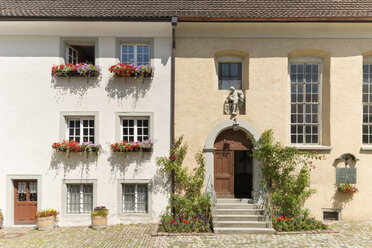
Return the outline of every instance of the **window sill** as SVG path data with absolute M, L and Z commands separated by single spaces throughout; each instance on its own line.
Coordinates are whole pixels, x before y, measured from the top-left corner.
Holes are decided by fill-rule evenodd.
M 315 145 L 290 145 L 290 147 L 293 147 L 299 150 L 313 150 L 328 151 L 332 149 L 332 147 L 331 146 Z
M 80 213 L 72 214 L 68 213 L 64 213 L 60 215 L 64 218 L 74 218 L 78 217 L 79 218 L 86 218 L 90 219 L 91 215 L 90 213 Z
M 120 212 L 118 215 L 119 218 L 149 218 L 151 216 L 149 212 L 145 213 L 141 213 L 129 212 Z
M 362 145 L 361 148 L 361 150 L 366 151 L 372 151 L 372 145 Z

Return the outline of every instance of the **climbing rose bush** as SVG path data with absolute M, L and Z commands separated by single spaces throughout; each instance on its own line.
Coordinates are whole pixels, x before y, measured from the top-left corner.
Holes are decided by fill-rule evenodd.
M 139 78 L 152 77 L 153 75 L 154 70 L 154 66 L 146 65 L 135 66 L 134 64 L 130 64 L 130 65 L 118 63 L 118 64 L 112 66 L 108 69 L 112 74 L 113 72 L 115 77 L 123 77 L 125 78 L 130 77 Z
M 85 76 L 98 75 L 101 71 L 101 67 L 97 65 L 93 65 L 92 63 L 79 63 L 77 64 L 66 64 L 54 65 L 52 68 L 52 73 L 51 71 L 52 76 L 67 76 L 70 72 L 74 72 L 78 73 L 83 76 Z
M 153 146 L 153 142 L 150 140 L 145 140 L 141 142 L 135 141 L 137 142 L 133 142 L 127 141 L 117 142 L 113 144 L 111 144 L 111 148 L 113 152 L 131 152 L 148 151 L 152 151 Z
M 81 143 L 81 144 L 75 141 L 71 140 L 63 140 L 63 142 L 61 143 L 57 142 L 53 143 L 52 147 L 55 151 L 60 152 L 99 152 L 101 148 L 101 145 L 99 144 L 94 144 L 91 142 L 85 142 Z

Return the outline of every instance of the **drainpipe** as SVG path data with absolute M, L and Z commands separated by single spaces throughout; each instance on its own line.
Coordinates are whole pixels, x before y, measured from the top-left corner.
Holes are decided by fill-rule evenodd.
M 170 139 L 171 149 L 174 144 L 175 136 L 175 58 L 176 48 L 175 35 L 175 31 L 178 21 L 178 17 L 173 17 L 171 18 L 172 30 L 172 42 L 171 73 L 171 86 L 170 107 Z M 175 176 L 174 171 L 172 171 L 171 176 L 171 191 L 173 195 L 175 192 Z M 171 207 L 173 217 L 175 217 L 175 210 L 173 206 Z

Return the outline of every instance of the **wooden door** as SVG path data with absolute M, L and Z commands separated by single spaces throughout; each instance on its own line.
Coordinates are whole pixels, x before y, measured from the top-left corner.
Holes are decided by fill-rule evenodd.
M 15 180 L 14 183 L 14 224 L 35 224 L 35 215 L 37 211 L 37 199 L 38 195 L 37 188 L 37 180 Z
M 223 198 L 234 198 L 234 151 L 224 150 L 216 150 L 214 153 L 214 181 L 216 196 Z

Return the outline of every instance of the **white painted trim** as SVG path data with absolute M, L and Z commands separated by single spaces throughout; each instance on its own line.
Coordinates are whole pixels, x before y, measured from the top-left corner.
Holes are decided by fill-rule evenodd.
M 137 56 L 138 54 L 137 49 L 138 51 L 138 46 L 148 46 L 149 48 L 149 60 L 147 64 L 150 65 L 151 65 L 151 61 L 152 57 L 151 55 L 152 51 L 151 44 L 147 43 L 121 43 L 120 46 L 120 53 L 119 58 L 121 63 L 123 63 L 122 58 L 123 53 L 122 52 L 122 47 L 125 46 L 134 46 L 134 53 L 133 51 L 134 60 L 133 64 L 136 66 L 138 65 Z
M 38 174 L 33 175 L 31 174 L 8 174 L 10 175 L 6 175 L 6 209 L 4 213 L 5 217 L 5 221 L 4 226 L 13 226 L 14 224 L 14 189 L 13 180 L 36 180 L 37 182 L 37 211 L 41 210 L 42 208 L 42 175 Z
M 152 112 L 116 112 L 115 115 L 115 141 L 118 142 L 122 141 L 122 128 L 121 121 L 123 118 L 130 119 L 131 117 L 136 118 L 144 117 L 149 119 L 149 140 L 154 141 L 154 113 Z
M 331 146 L 315 145 L 297 145 L 293 144 L 288 147 L 290 147 L 297 148 L 295 149 L 302 150 L 325 150 L 323 151 L 331 150 L 332 148 Z
M 362 145 L 361 148 L 361 150 L 366 151 L 372 151 L 372 145 Z

